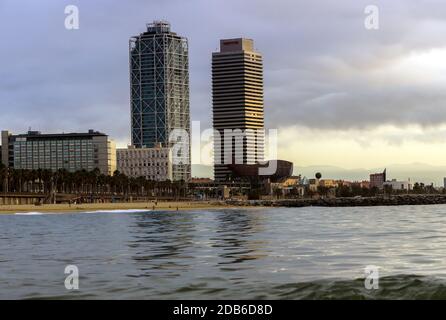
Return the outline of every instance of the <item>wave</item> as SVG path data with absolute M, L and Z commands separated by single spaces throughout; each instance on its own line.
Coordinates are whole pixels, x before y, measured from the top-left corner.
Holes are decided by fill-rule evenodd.
M 105 210 L 101 210 L 87 211 L 83 213 L 140 213 L 152 211 L 151 209 L 109 209 L 111 210 L 103 209 Z
M 398 275 L 380 278 L 378 290 L 369 290 L 364 288 L 364 279 L 346 280 L 318 280 L 306 282 L 275 285 L 271 284 L 267 285 L 258 284 L 242 285 L 224 285 L 225 278 L 202 278 L 198 283 L 191 283 L 178 287 L 175 291 L 170 288 L 160 287 L 154 292 L 148 294 L 146 289 L 133 287 L 130 283 L 118 288 L 111 282 L 110 286 L 100 291 L 84 292 L 85 296 L 61 295 L 48 296 L 38 293 L 19 298 L 32 299 L 89 299 L 104 298 L 113 299 L 117 298 L 124 299 L 174 299 L 184 300 L 217 299 L 279 300 L 446 300 L 446 283 L 444 279 L 426 276 L 410 275 Z
M 47 213 L 39 212 L 17 212 L 19 213 L 15 213 L 15 215 L 43 215 Z
M 104 210 L 83 211 L 80 213 L 141 213 L 153 211 L 152 209 L 112 209 L 108 210 L 106 209 L 102 209 Z M 60 211 L 62 212 L 18 212 L 13 214 L 18 215 L 23 215 L 30 216 L 39 215 L 60 214 L 66 213 L 68 212 L 64 212 Z
M 394 276 L 383 277 L 379 279 L 379 285 L 378 289 L 366 289 L 364 283 L 364 279 L 348 280 L 321 280 L 292 284 L 285 284 L 271 288 L 272 297 L 280 299 L 312 299 L 319 300 L 323 299 L 348 300 L 428 300 L 426 299 L 442 300 L 446 299 L 446 283 L 444 279 L 426 276 L 410 275 L 396 275 Z

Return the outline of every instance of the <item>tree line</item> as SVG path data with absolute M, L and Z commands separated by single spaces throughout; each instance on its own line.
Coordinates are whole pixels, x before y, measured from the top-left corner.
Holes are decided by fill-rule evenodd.
M 101 173 L 99 169 L 95 169 L 91 171 L 81 170 L 75 172 L 71 172 L 65 169 L 61 169 L 54 171 L 47 169 L 39 169 L 31 170 L 10 168 L 0 163 L 0 191 L 4 193 L 40 193 L 47 194 L 51 193 L 74 194 L 93 194 L 97 195 L 106 194 L 145 196 L 171 196 L 182 197 L 187 195 L 187 184 L 183 181 L 155 181 L 149 180 L 144 177 L 133 178 L 116 171 L 110 176 Z

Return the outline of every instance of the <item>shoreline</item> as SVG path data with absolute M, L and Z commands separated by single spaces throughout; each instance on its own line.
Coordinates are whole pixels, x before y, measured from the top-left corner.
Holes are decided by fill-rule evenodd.
M 31 205 L 0 205 L 0 215 L 4 214 L 27 213 L 33 212 L 52 213 L 87 213 L 89 212 L 111 210 L 109 211 L 124 210 L 142 210 L 147 209 L 148 211 L 155 210 L 167 211 L 194 210 L 214 209 L 233 208 L 239 206 L 234 206 L 217 201 L 168 201 L 166 202 L 158 201 L 157 205 L 153 202 L 112 203 L 99 203 L 67 204 L 53 204 Z
M 400 195 L 384 196 L 383 195 L 371 197 L 348 197 L 326 198 L 302 199 L 289 199 L 267 200 L 259 200 L 245 201 L 229 200 L 225 202 L 228 204 L 242 207 L 245 206 L 282 207 L 308 207 L 312 206 L 319 207 L 356 207 L 389 206 L 416 205 L 425 205 L 446 204 L 446 194 L 404 194 Z
M 4 214 L 27 213 L 39 212 L 44 213 L 89 213 L 99 211 L 119 211 L 142 210 L 177 211 L 192 210 L 248 208 L 271 207 L 283 208 L 298 207 L 347 207 L 370 206 L 389 206 L 446 204 L 446 194 L 425 194 L 423 195 L 395 195 L 388 197 L 381 196 L 369 197 L 349 197 L 306 199 L 288 199 L 266 200 L 229 200 L 221 201 L 217 200 L 203 201 L 158 201 L 156 205 L 154 201 L 144 202 L 100 203 L 64 204 L 20 205 L 0 205 L 0 215 Z

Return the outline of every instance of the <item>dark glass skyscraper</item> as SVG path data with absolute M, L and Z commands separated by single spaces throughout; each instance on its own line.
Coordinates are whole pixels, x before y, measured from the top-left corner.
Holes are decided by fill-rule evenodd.
M 157 146 L 172 147 L 174 142 L 168 140 L 174 129 L 181 129 L 190 136 L 189 76 L 188 42 L 186 38 L 179 36 L 170 30 L 170 23 L 161 21 L 155 21 L 147 26 L 147 31 L 130 39 L 129 49 L 130 53 L 131 119 L 131 132 L 132 144 L 137 148 L 151 148 Z M 188 138 L 187 145 L 181 156 L 185 160 L 178 164 L 173 164 L 172 172 L 173 180 L 189 180 L 191 172 L 190 161 L 190 143 Z

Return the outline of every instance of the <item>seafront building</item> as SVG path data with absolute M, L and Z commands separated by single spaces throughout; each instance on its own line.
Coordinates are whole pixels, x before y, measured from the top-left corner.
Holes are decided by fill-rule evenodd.
M 129 49 L 131 124 L 131 144 L 137 148 L 153 148 L 159 145 L 172 148 L 175 143 L 182 143 L 181 151 L 172 155 L 177 159 L 172 166 L 172 179 L 188 181 L 191 176 L 190 153 L 190 116 L 189 93 L 189 67 L 188 42 L 186 38 L 182 37 L 171 31 L 170 23 L 163 21 L 155 21 L 147 25 L 146 31 L 137 36 L 130 38 Z
M 117 170 L 121 173 L 125 174 L 126 176 L 135 178 L 142 177 L 152 181 L 163 181 L 172 180 L 172 149 L 159 146 L 152 148 L 135 148 L 134 146 L 130 146 L 125 149 L 117 149 Z
M 6 166 L 16 169 L 26 169 L 30 170 L 47 169 L 54 171 L 61 169 L 65 169 L 71 172 L 84 169 L 90 171 L 96 168 L 103 174 L 112 175 L 116 168 L 116 150 L 114 141 L 110 140 L 107 135 L 90 129 L 87 133 L 71 133 L 43 134 L 38 131 L 30 131 L 25 134 L 19 134 L 15 135 L 7 131 L 2 131 L 1 136 L 2 145 L 1 146 L 2 163 Z
M 338 187 L 338 183 L 333 179 L 323 179 L 319 180 L 319 186 L 327 188 L 334 188 Z
M 385 181 L 386 183 L 386 169 L 383 169 L 385 170 L 381 173 L 378 173 L 370 174 L 370 188 L 376 187 L 379 189 L 383 189 L 383 185 Z
M 383 185 L 383 187 L 389 186 L 392 190 L 397 191 L 404 191 L 402 190 L 408 191 L 412 190 L 412 184 L 410 180 L 404 181 L 399 181 L 395 179 L 392 179 L 392 180 L 384 182 Z
M 263 68 L 262 55 L 254 49 L 254 44 L 252 39 L 237 38 L 220 40 L 220 51 L 212 53 L 212 83 L 213 121 L 214 133 L 214 179 L 216 183 L 222 183 L 229 179 L 232 174 L 230 164 L 254 164 L 264 160 L 264 114 L 263 91 Z

